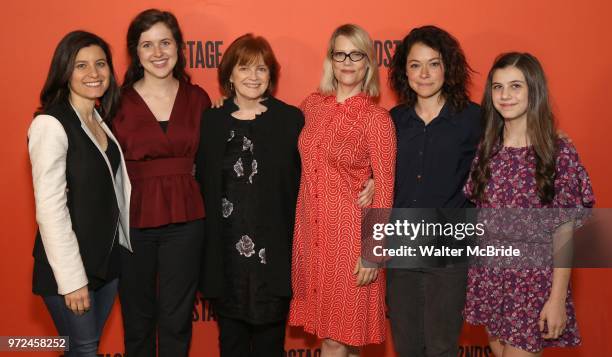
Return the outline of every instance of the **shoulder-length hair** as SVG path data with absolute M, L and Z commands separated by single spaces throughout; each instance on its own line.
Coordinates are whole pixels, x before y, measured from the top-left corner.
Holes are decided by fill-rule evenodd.
M 155 9 L 148 9 L 138 14 L 132 21 L 129 26 L 127 34 L 127 47 L 130 60 L 124 79 L 122 87 L 126 88 L 130 87 L 144 76 L 144 71 L 137 53 L 140 37 L 143 32 L 147 31 L 153 26 L 158 23 L 162 23 L 170 29 L 177 46 L 177 62 L 173 70 L 173 76 L 179 80 L 190 82 L 190 77 L 186 72 L 186 68 L 185 45 L 181 29 L 176 18 L 172 13 Z
M 514 67 L 521 71 L 525 78 L 528 91 L 527 124 L 527 134 L 528 142 L 535 154 L 536 160 L 536 170 L 535 175 L 537 186 L 537 194 L 543 204 L 551 203 L 555 195 L 554 182 L 556 169 L 555 164 L 558 138 L 554 116 L 551 109 L 546 78 L 542 66 L 534 56 L 528 53 L 511 52 L 503 54 L 497 57 L 488 75 L 482 102 L 483 119 L 485 124 L 484 135 L 478 151 L 478 162 L 471 175 L 474 187 L 471 197 L 476 200 L 485 201 L 485 190 L 491 175 L 489 164 L 490 160 L 503 145 L 504 120 L 494 107 L 492 97 L 492 79 L 496 70 L 510 67 Z
M 230 82 L 230 78 L 233 70 L 236 65 L 249 65 L 256 62 L 260 57 L 268 68 L 270 76 L 269 84 L 264 96 L 272 94 L 276 87 L 278 80 L 280 70 L 280 66 L 269 43 L 265 38 L 249 33 L 239 37 L 231 43 L 223 55 L 218 71 L 218 81 L 223 95 L 229 97 L 234 95 L 234 91 Z
M 456 111 L 461 111 L 469 104 L 469 92 L 468 88 L 471 83 L 471 75 L 473 71 L 467 62 L 465 55 L 457 39 L 444 30 L 435 26 L 430 25 L 412 29 L 397 47 L 392 59 L 389 74 L 389 81 L 392 88 L 402 103 L 412 108 L 417 102 L 417 94 L 409 85 L 406 73 L 407 58 L 414 44 L 421 43 L 435 50 L 440 54 L 444 68 L 444 82 L 441 93 L 445 100 L 449 102 Z
M 64 36 L 55 49 L 45 83 L 40 94 L 40 105 L 34 115 L 45 113 L 50 107 L 63 102 L 68 102 L 70 93 L 69 84 L 74 70 L 76 57 L 79 51 L 83 48 L 91 46 L 97 46 L 101 48 L 106 57 L 106 61 L 110 71 L 109 86 L 105 93 L 99 100 L 99 111 L 101 116 L 105 121 L 109 121 L 114 115 L 119 101 L 119 88 L 117 83 L 113 65 L 112 56 L 109 45 L 100 37 L 92 33 L 80 30 L 71 32 Z
M 323 73 L 319 89 L 321 93 L 328 94 L 336 93 L 337 87 L 337 81 L 333 72 L 332 56 L 336 39 L 340 36 L 346 36 L 356 48 L 367 55 L 363 58 L 366 62 L 366 72 L 362 87 L 362 91 L 371 97 L 376 97 L 380 94 L 378 68 L 373 43 L 367 32 L 359 26 L 352 24 L 346 24 L 337 28 L 333 33 L 329 41 L 326 55 L 323 66 Z

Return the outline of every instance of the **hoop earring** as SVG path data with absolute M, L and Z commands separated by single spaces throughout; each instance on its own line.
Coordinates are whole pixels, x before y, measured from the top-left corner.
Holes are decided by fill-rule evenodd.
M 232 91 L 234 91 L 234 87 L 232 82 L 228 82 L 230 83 L 230 91 L 234 92 Z

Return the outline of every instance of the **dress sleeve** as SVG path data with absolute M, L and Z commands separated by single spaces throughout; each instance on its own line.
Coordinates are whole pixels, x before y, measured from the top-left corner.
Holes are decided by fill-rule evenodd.
M 82 261 L 76 236 L 73 230 L 67 202 L 66 161 L 68 145 L 67 135 L 58 120 L 48 115 L 39 115 L 33 120 L 28 133 L 28 148 L 31 162 L 37 221 L 44 248 L 58 287 L 58 294 L 65 295 L 87 285 L 88 281 Z
M 476 153 L 472 161 L 468 174 L 466 182 L 463 188 L 463 192 L 466 198 L 472 202 L 476 203 L 478 203 L 473 201 L 472 196 L 474 188 L 474 186 L 472 178 L 472 173 L 475 169 L 478 164 L 479 160 L 478 154 L 480 145 L 479 144 L 476 150 Z
M 200 122 L 200 130 L 199 139 L 200 137 L 198 148 L 196 152 L 194 163 L 195 168 L 194 172 L 194 176 L 196 180 L 199 184 L 202 197 L 204 197 L 204 188 L 203 167 L 205 155 L 204 154 L 204 147 L 203 138 L 205 138 L 208 131 L 207 126 L 209 119 L 211 115 L 211 109 L 209 108 L 202 112 Z
M 572 142 L 566 138 L 560 139 L 560 141 L 556 163 L 555 194 L 556 207 L 569 208 L 583 207 L 590 208 L 594 206 L 595 199 L 590 179 L 586 170 L 580 160 L 576 149 Z
M 306 107 L 308 106 L 308 102 L 311 96 L 310 94 L 309 96 L 304 99 L 300 104 L 298 108 L 303 112 L 301 113 L 305 113 Z
M 388 112 L 381 108 L 377 108 L 373 112 L 371 116 L 367 134 L 368 147 L 371 159 L 371 163 L 375 185 L 375 193 L 372 208 L 390 208 L 393 204 L 393 195 L 395 175 L 396 145 L 396 136 L 394 126 L 390 116 Z
M 372 239 L 373 235 L 371 228 L 377 223 L 388 222 L 390 211 L 393 205 L 396 159 L 396 140 L 395 127 L 388 112 L 381 108 L 375 107 L 370 116 L 366 136 L 375 186 L 375 192 L 371 207 L 376 210 L 365 210 L 362 219 L 362 228 L 367 230 L 361 232 L 361 249 L 363 262 L 376 263 L 382 263 L 386 258 L 373 255 L 374 247 L 386 245 L 386 242 Z
M 314 103 L 317 99 L 321 97 L 320 93 L 314 92 L 307 96 L 302 102 L 299 106 L 299 108 L 306 117 L 309 109 Z
M 580 160 L 576 149 L 572 142 L 567 138 L 563 138 L 559 140 L 558 153 L 556 161 L 555 196 L 553 202 L 553 206 L 559 209 L 556 226 L 571 220 L 574 222 L 574 229 L 580 228 L 591 215 L 591 209 L 595 203 L 595 199 L 590 180 L 587 172 Z

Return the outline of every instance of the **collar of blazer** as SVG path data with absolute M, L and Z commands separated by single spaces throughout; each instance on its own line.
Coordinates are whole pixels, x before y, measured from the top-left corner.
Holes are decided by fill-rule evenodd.
M 128 250 L 132 251 L 131 244 L 129 237 L 129 211 L 131 195 L 131 183 L 128 176 L 122 149 L 117 140 L 110 129 L 101 117 L 95 108 L 93 112 L 94 117 L 98 122 L 107 136 L 111 140 L 115 143 L 119 151 L 120 157 L 120 164 L 117 176 L 113 175 L 111 164 L 106 154 L 99 145 L 93 134 L 85 123 L 72 103 L 68 103 L 76 116 L 79 120 L 83 130 L 96 147 L 105 161 L 107 165 L 115 190 L 117 202 L 121 213 L 120 217 L 123 236 L 120 235 L 120 241 Z
M 86 134 L 94 144 L 99 151 L 101 155 L 104 159 L 109 169 L 114 184 L 114 176 L 112 173 L 112 168 L 107 156 L 104 151 L 100 146 L 98 142 L 83 119 L 80 115 L 78 111 L 71 102 L 69 102 L 72 109 L 78 118 L 81 123 L 81 127 Z M 93 110 L 93 117 L 99 124 L 107 136 L 109 138 L 116 144 L 120 152 L 121 150 L 119 144 L 114 136 L 95 108 Z

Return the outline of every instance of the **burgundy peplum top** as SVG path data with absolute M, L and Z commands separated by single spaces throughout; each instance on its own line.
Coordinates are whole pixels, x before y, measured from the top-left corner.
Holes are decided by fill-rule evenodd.
M 198 184 L 193 175 L 194 158 L 198 148 L 201 116 L 202 112 L 210 106 L 210 100 L 206 92 L 198 86 L 181 81 L 170 116 L 167 131 L 164 132 L 155 117 L 139 94 L 132 88 L 125 89 L 122 94 L 120 108 L 112 123 L 112 127 L 124 153 L 128 174 L 132 184 L 130 211 L 130 226 L 136 228 L 157 227 L 172 223 L 186 222 L 204 217 L 204 207 Z

